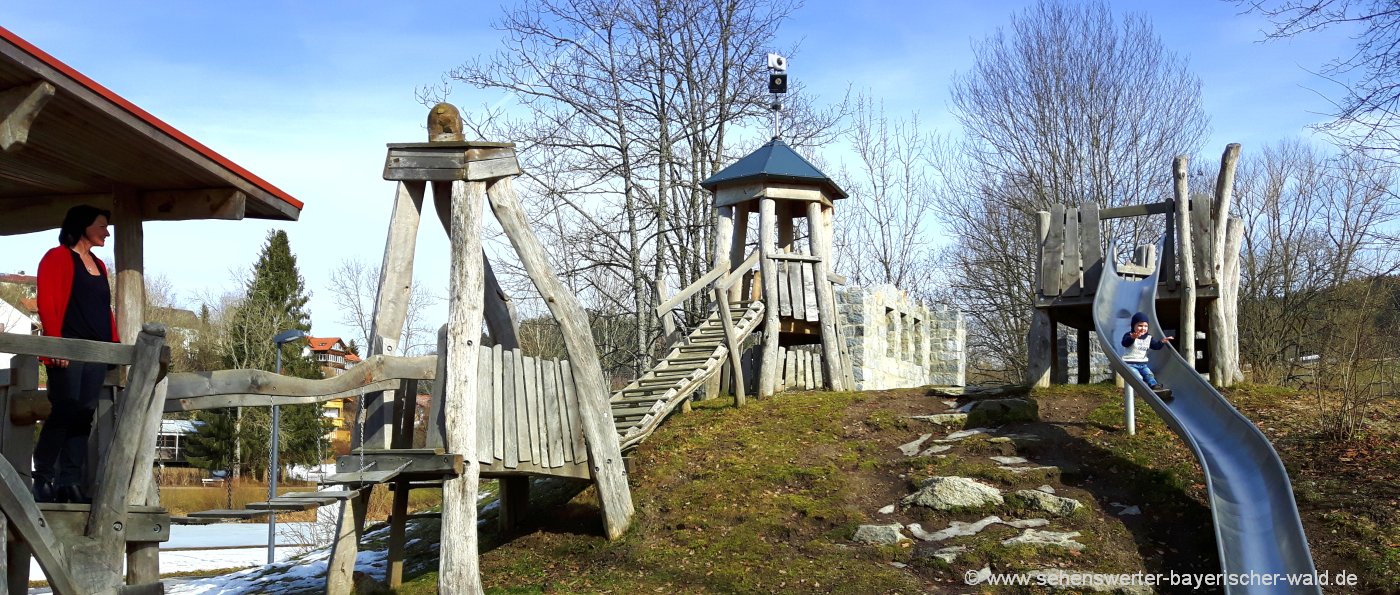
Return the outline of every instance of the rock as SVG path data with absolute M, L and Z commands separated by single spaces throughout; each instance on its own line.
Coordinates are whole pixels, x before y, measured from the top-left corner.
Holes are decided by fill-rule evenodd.
M 901 569 L 906 568 L 907 564 L 896 561 L 889 562 L 892 567 Z
M 1002 465 L 1011 465 L 1029 463 L 1027 459 L 1017 456 L 991 456 L 990 459 Z
M 989 566 L 985 566 L 978 571 L 968 571 L 964 577 L 964 582 L 969 585 L 976 585 L 985 581 L 990 577 L 992 573 Z
M 913 541 L 902 534 L 903 525 L 897 523 L 886 525 L 863 525 L 859 526 L 853 538 L 855 542 L 882 545 L 896 545 L 902 542 Z
M 1038 490 L 1045 493 L 1049 494 L 1053 494 L 1057 491 L 1054 488 L 1048 485 L 1043 485 L 1036 488 Z
M 1043 531 L 1027 527 L 1020 535 L 1001 541 L 1002 546 L 1026 545 L 1059 547 L 1074 551 L 1080 551 L 1084 549 L 1085 545 L 1073 540 L 1081 534 L 1077 531 L 1068 532 Z
M 933 551 L 925 557 L 932 557 L 937 558 L 949 564 L 953 563 L 959 554 L 966 552 L 969 549 L 965 546 L 949 546 Z
M 1141 513 L 1140 507 L 1136 505 L 1123 507 L 1117 514 L 1121 516 L 1140 515 Z
M 388 584 L 375 578 L 366 572 L 356 571 L 352 574 L 353 591 L 355 595 L 374 595 L 380 593 L 386 593 L 390 592 Z
M 1038 406 L 1034 400 L 1019 398 L 1008 399 L 995 399 L 975 401 L 972 408 L 968 412 L 967 425 L 980 426 L 996 426 L 1011 423 L 1039 421 Z
M 939 510 L 948 510 L 978 508 L 992 504 L 1001 505 L 1004 501 L 1000 491 L 995 488 L 966 477 L 933 477 L 923 482 L 918 491 L 901 500 L 904 505 L 914 505 L 927 507 Z
M 1149 585 L 1118 584 L 1122 575 L 1079 572 L 1055 568 L 1046 568 L 1023 573 L 1031 579 L 1032 584 L 1042 585 L 1051 591 L 1061 591 L 1111 593 L 1126 595 L 1151 595 L 1154 591 Z
M 932 437 L 932 434 L 923 434 L 916 440 L 905 444 L 898 447 L 903 454 L 907 456 L 913 456 L 918 452 L 921 445 L 930 438 Z
M 1045 512 L 1059 516 L 1067 516 L 1083 508 L 1083 504 L 1074 499 L 1057 496 L 1036 490 L 1020 490 L 1009 496 L 1013 502 L 1018 501 L 1031 509 Z
M 942 541 L 956 537 L 974 535 L 994 524 L 1002 524 L 1023 529 L 1048 525 L 1049 521 L 1045 519 L 1030 519 L 1006 521 L 997 516 L 993 515 L 971 523 L 959 521 L 952 521 L 947 528 L 931 533 L 924 530 L 919 523 L 911 524 L 906 527 L 914 537 L 924 541 Z
M 942 401 L 950 410 L 957 407 L 957 402 L 954 400 L 944 400 Z
M 953 446 L 944 444 L 945 445 L 936 445 L 924 450 L 919 453 L 919 456 L 928 456 L 937 453 L 943 452 L 949 450 Z
M 943 413 L 941 414 L 936 414 L 912 416 L 911 419 L 939 424 L 941 425 L 948 424 L 960 424 L 965 422 L 967 418 L 967 413 Z
M 881 514 L 892 514 L 896 509 L 896 505 L 892 504 L 881 508 L 877 511 Z
M 949 434 L 944 440 L 947 441 L 956 441 L 980 434 L 986 434 L 994 432 L 995 428 L 983 427 L 978 427 L 969 429 L 957 431 Z

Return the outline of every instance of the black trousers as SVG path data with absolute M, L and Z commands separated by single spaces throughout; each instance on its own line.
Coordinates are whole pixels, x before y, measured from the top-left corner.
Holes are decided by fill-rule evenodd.
M 66 368 L 48 366 L 48 398 L 52 407 L 50 417 L 42 423 L 40 434 L 34 452 L 34 483 L 51 483 L 55 485 L 82 485 L 84 481 L 84 464 L 87 458 L 89 437 L 107 368 L 106 364 L 71 361 Z

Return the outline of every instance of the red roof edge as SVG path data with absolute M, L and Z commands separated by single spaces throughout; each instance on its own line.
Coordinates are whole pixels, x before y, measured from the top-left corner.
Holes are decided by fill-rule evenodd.
M 90 90 L 111 101 L 119 107 L 174 138 L 183 144 L 231 171 L 251 183 L 299 210 L 304 207 L 304 203 L 294 198 L 285 192 L 149 113 L 112 91 L 84 75 L 0 25 L 0 37 L 12 43 L 49 66 L 63 73 Z

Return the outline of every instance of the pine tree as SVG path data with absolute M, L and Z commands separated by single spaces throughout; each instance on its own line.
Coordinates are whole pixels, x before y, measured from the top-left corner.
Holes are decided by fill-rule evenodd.
M 233 453 L 235 416 L 232 409 L 199 410 L 194 417 L 197 424 L 196 432 L 184 438 L 182 445 L 186 461 L 194 467 L 213 471 L 230 469 L 233 462 Z

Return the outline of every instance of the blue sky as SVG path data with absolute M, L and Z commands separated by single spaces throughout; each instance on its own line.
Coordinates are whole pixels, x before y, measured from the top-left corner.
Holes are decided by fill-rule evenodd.
M 495 51 L 500 39 L 489 23 L 500 13 L 495 2 L 463 2 L 449 13 L 438 3 L 264 1 L 224 2 L 4 2 L 0 24 L 306 203 L 300 222 L 275 225 L 287 229 L 312 296 L 313 333 L 352 335 L 339 323 L 329 290 L 331 270 L 345 257 L 379 262 L 394 188 L 381 178 L 386 142 L 421 142 L 426 109 L 415 101 L 414 88 L 439 81 L 442 73 L 466 60 Z M 925 123 L 944 133 L 957 133 L 945 100 L 951 75 L 971 67 L 970 42 L 992 32 L 1029 2 L 997 1 L 873 2 L 808 1 L 780 31 L 779 48 L 796 44 L 789 73 L 822 99 L 838 100 L 848 85 L 882 98 L 890 112 L 918 111 Z M 1204 152 L 1217 156 L 1227 142 L 1242 142 L 1246 153 L 1274 140 L 1307 135 L 1306 125 L 1324 120 L 1328 104 L 1315 90 L 1333 91 L 1307 71 L 1348 50 L 1346 31 L 1330 31 L 1300 39 L 1258 43 L 1266 23 L 1225 2 L 1201 0 L 1152 2 L 1119 0 L 1113 10 L 1145 12 L 1168 48 L 1186 56 L 1203 83 L 1203 100 L 1214 130 Z M 234 287 L 229 270 L 250 266 L 272 223 L 251 221 L 151 223 L 146 226 L 147 271 L 170 279 L 182 304 L 193 308 L 196 296 Z M 421 228 L 416 273 L 436 294 L 446 293 L 447 243 L 431 214 Z M 0 272 L 31 271 L 56 233 L 0 237 Z M 501 100 L 501 96 L 458 86 L 450 99 L 465 108 Z M 839 165 L 840 151 L 824 157 Z

